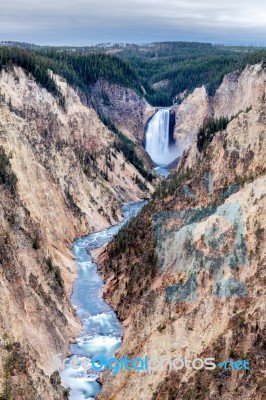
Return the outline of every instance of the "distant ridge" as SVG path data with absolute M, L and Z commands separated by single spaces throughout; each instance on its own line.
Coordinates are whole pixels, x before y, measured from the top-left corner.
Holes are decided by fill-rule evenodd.
M 32 43 L 21 42 L 11 41 L 1 41 L 0 43 L 0 47 L 14 47 L 21 48 L 34 49 L 38 49 L 44 47 L 44 46 L 37 45 Z

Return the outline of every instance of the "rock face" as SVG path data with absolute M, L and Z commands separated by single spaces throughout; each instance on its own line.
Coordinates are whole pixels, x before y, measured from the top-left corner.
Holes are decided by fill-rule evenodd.
M 208 95 L 206 90 L 204 86 L 203 87 L 195 89 L 195 91 L 191 94 L 179 105 L 172 108 L 175 113 L 175 126 L 174 135 L 177 145 L 181 152 L 189 148 L 194 140 L 197 133 L 200 128 L 207 120 L 212 114 L 212 109 Z
M 153 89 L 157 90 L 158 89 L 164 88 L 169 86 L 170 82 L 168 79 L 164 79 L 166 80 L 162 80 L 157 82 L 153 84 L 152 85 Z
M 249 107 L 259 105 L 264 100 L 265 88 L 265 83 L 266 73 L 262 64 L 256 64 L 258 65 L 249 66 L 244 69 L 242 73 L 238 72 L 226 75 L 221 85 L 217 91 L 213 101 L 213 109 L 215 117 L 226 116 L 231 116 L 238 113 L 241 110 L 245 111 Z
M 204 153 L 199 153 L 195 144 L 182 157 L 176 175 L 157 192 L 154 198 L 137 219 L 121 232 L 116 241 L 111 242 L 99 257 L 102 273 L 107 283 L 105 294 L 106 300 L 113 305 L 125 328 L 123 344 L 116 354 L 118 358 L 126 355 L 130 359 L 145 356 L 172 359 L 179 358 L 189 360 L 212 357 L 217 364 L 226 360 L 247 360 L 250 364 L 250 371 L 218 368 L 212 370 L 183 368 L 178 370 L 168 367 L 169 361 L 159 370 L 148 373 L 137 371 L 121 371 L 115 376 L 108 372 L 103 373 L 103 388 L 98 400 L 140 399 L 144 400 L 185 399 L 262 399 L 266 397 L 264 364 L 266 323 L 265 310 L 266 291 L 265 284 L 266 236 L 266 125 L 264 73 L 262 66 L 248 67 L 237 79 L 234 74 L 226 77 L 214 100 L 215 116 L 251 105 L 252 110 L 242 112 L 230 123 L 225 131 L 216 134 Z M 226 108 L 225 104 L 231 97 L 231 107 Z M 246 102 L 241 98 L 247 92 Z M 243 87 L 246 79 L 247 88 Z M 223 102 L 222 93 L 226 96 Z
M 68 350 L 69 340 L 77 335 L 80 326 L 69 300 L 76 271 L 71 249 L 72 240 L 88 232 L 101 229 L 121 220 L 120 204 L 135 201 L 148 196 L 153 189 L 148 182 L 144 191 L 135 183 L 145 180 L 115 147 L 115 136 L 100 121 L 94 109 L 83 105 L 77 93 L 60 76 L 55 78 L 66 98 L 66 110 L 61 109 L 54 97 L 39 85 L 20 68 L 14 67 L 12 71 L 2 71 L 0 77 L 0 204 L 0 286 L 1 290 L 0 305 L 0 382 L 5 398 L 34 400 L 64 399 L 68 397 L 60 385 L 60 379 L 56 372 Z
M 125 134 L 134 141 L 137 140 L 138 144 L 142 144 L 144 139 L 144 131 L 146 123 L 150 117 L 154 114 L 155 109 L 149 105 L 146 101 L 131 89 L 127 88 L 123 88 L 117 85 L 104 81 L 100 81 L 93 87 L 92 96 L 94 106 L 98 110 L 116 126 L 121 132 Z
M 222 116 L 226 117 L 230 117 L 253 106 L 260 104 L 264 99 L 266 73 L 262 64 L 259 64 L 251 66 L 247 66 L 242 72 L 238 71 L 225 76 L 222 83 L 215 94 L 214 98 L 210 98 L 207 93 L 205 87 L 198 88 L 191 94 L 179 105 L 173 107 L 176 117 L 176 122 L 174 134 L 177 146 L 183 151 L 188 149 L 194 141 L 197 133 L 207 120 L 211 118 L 218 118 Z

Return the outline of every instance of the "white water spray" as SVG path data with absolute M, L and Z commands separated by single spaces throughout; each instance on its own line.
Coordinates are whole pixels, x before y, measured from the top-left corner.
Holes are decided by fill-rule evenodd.
M 162 109 L 156 112 L 156 113 L 149 122 L 146 134 L 146 145 L 145 149 L 152 159 L 156 164 L 161 166 L 165 166 L 174 160 L 179 155 L 178 148 L 175 146 L 169 147 L 169 130 L 170 114 L 170 110 Z

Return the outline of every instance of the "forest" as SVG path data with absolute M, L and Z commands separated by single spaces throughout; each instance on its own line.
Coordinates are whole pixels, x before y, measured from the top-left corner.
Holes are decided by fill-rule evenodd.
M 88 103 L 93 84 L 101 79 L 127 87 L 131 88 L 140 94 L 144 94 L 137 74 L 127 61 L 124 61 L 114 56 L 110 56 L 102 53 L 91 53 L 86 55 L 78 54 L 73 54 L 68 51 L 61 52 L 57 49 L 35 50 L 31 50 L 27 48 L 0 46 L 0 71 L 4 68 L 11 68 L 15 65 L 22 67 L 35 78 L 38 83 L 59 99 L 61 105 L 64 106 L 64 100 L 63 96 L 49 72 L 50 70 L 66 79 L 68 83 L 76 87 L 86 95 Z
M 206 43 L 180 42 L 153 43 L 148 46 L 129 46 L 117 49 L 117 56 L 125 60 L 129 61 L 139 74 L 142 84 L 145 88 L 147 93 L 147 99 L 153 106 L 170 106 L 175 102 L 180 102 L 179 94 L 187 90 L 187 94 L 196 88 L 205 85 L 210 95 L 213 95 L 225 75 L 236 70 L 241 70 L 248 64 L 253 64 L 259 62 L 266 57 L 266 49 L 254 47 L 243 47 L 216 45 Z M 160 81 L 164 84 L 156 88 L 152 86 Z
M 48 69 L 62 76 L 71 84 L 75 86 L 84 93 L 89 101 L 92 86 L 97 80 L 102 79 L 131 88 L 141 95 L 145 95 L 148 102 L 154 106 L 169 106 L 181 102 L 180 93 L 187 95 L 197 87 L 205 85 L 210 95 L 214 94 L 225 74 L 238 70 L 242 70 L 247 64 L 254 64 L 266 58 L 266 48 L 214 45 L 207 43 L 179 42 L 165 42 L 142 45 L 124 44 L 106 44 L 84 47 L 43 47 L 18 43 L 16 48 L 13 42 L 0 45 L 0 69 L 15 64 L 24 68 L 35 77 L 36 81 L 58 97 L 63 107 L 64 101 L 62 95 L 50 75 Z

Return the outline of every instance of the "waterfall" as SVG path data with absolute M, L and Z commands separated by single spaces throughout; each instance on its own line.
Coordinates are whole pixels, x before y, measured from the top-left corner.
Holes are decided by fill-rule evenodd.
M 176 146 L 173 146 L 171 149 L 169 146 L 169 130 L 170 114 L 170 110 L 166 109 L 162 109 L 157 111 L 150 121 L 147 128 L 146 137 L 146 144 L 145 149 L 150 156 L 153 161 L 158 165 L 164 166 L 168 164 L 175 159 L 178 155 L 178 150 Z

